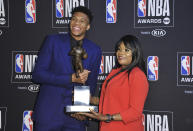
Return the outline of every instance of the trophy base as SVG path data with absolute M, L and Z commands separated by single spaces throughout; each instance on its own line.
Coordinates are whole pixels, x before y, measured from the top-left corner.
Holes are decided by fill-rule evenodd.
M 90 110 L 88 109 L 95 110 L 93 111 L 98 112 L 98 107 L 96 106 L 92 106 L 78 105 L 74 105 L 72 106 L 66 106 L 66 112 L 90 112 Z

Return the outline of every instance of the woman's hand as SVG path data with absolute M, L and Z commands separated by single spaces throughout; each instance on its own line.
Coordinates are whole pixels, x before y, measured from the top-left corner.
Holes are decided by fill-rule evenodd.
M 86 113 L 82 112 L 78 113 L 79 114 L 84 115 L 88 117 L 102 121 L 104 121 L 108 119 L 107 116 L 93 111 L 94 110 L 90 110 L 90 113 Z

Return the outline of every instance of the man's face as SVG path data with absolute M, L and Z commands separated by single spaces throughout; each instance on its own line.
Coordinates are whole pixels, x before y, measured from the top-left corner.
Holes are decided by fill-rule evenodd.
M 75 12 L 72 17 L 70 23 L 70 29 L 72 37 L 76 39 L 76 40 L 80 40 L 84 38 L 86 31 L 90 29 L 89 19 L 87 15 L 81 12 Z

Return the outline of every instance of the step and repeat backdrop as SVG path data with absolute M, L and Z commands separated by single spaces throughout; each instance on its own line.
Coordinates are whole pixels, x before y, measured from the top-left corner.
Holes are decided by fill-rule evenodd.
M 65 33 L 69 31 L 68 25 L 70 21 L 71 14 L 71 10 L 75 7 L 80 5 L 85 6 L 92 10 L 94 18 L 91 28 L 87 33 L 87 38 L 98 44 L 103 49 L 103 54 L 101 62 L 100 73 L 98 77 L 98 87 L 95 94 L 99 96 L 99 91 L 102 83 L 115 64 L 114 45 L 123 35 L 130 34 L 136 35 L 141 40 L 147 67 L 147 75 L 150 86 L 148 95 L 144 110 L 144 117 L 145 131 L 192 131 L 193 129 L 193 36 L 193 0 L 188 0 L 184 1 L 180 0 L 40 0 L 0 0 L 0 46 L 1 60 L 0 67 L 1 71 L 0 76 L 0 131 L 33 131 L 33 121 L 30 119 L 39 89 L 39 85 L 31 82 L 32 77 L 31 74 L 35 65 L 39 50 L 46 35 L 50 34 Z M 98 121 L 91 121 L 87 131 L 98 131 Z

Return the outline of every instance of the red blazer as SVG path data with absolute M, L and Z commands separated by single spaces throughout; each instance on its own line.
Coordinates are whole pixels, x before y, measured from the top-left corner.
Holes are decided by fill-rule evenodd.
M 106 80 L 110 78 L 113 75 L 117 73 L 120 69 L 113 69 L 109 75 L 107 77 L 104 83 L 103 84 L 100 99 L 99 108 L 99 112 L 103 114 L 115 114 L 120 113 L 121 116 L 123 120 L 121 121 L 112 121 L 109 123 L 101 122 L 100 127 L 100 131 L 144 131 L 143 120 L 142 122 L 143 117 L 142 114 L 145 100 L 148 93 L 148 82 L 146 77 L 142 70 L 137 67 L 136 67 L 131 70 L 128 80 L 128 74 L 126 71 L 121 73 L 115 77 L 109 82 L 105 90 L 105 88 Z

